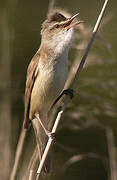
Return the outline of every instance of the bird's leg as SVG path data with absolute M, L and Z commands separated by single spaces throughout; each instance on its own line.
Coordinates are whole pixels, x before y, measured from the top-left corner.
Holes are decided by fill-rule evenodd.
M 36 139 L 38 151 L 40 161 L 42 156 L 42 155 L 40 142 L 38 132 L 39 134 L 39 128 L 38 123 L 36 117 L 34 120 L 33 118 L 32 124 L 33 126 Z
M 45 133 L 48 137 L 54 139 L 55 138 L 55 134 L 50 132 L 50 131 L 46 129 L 40 118 L 38 113 L 36 113 L 35 116 L 39 122 Z
M 54 106 L 60 99 L 63 95 L 67 95 L 72 99 L 74 96 L 74 90 L 72 89 L 65 89 L 67 90 L 63 90 L 63 91 L 60 95 L 55 101 L 53 104 L 51 110 Z

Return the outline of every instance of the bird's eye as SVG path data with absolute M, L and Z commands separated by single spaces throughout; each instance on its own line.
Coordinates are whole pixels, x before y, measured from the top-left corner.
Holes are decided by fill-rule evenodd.
M 55 28 L 59 28 L 59 24 L 57 24 L 56 23 Z

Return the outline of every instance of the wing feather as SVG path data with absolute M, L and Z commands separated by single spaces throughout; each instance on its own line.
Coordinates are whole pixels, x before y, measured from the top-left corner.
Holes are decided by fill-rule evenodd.
M 25 93 L 25 105 L 24 120 L 24 128 L 27 129 L 29 125 L 29 119 L 30 103 L 32 90 L 37 76 L 39 72 L 40 71 L 36 68 L 38 68 L 38 63 L 40 58 L 40 54 L 38 51 L 32 59 L 28 67 L 27 72 L 26 88 Z

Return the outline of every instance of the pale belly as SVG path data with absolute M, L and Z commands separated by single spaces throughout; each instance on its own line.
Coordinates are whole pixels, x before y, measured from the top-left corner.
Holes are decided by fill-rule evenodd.
M 30 113 L 30 119 L 32 119 L 33 118 L 35 113 L 38 113 L 43 116 L 43 115 L 48 113 L 52 105 L 58 96 L 59 96 L 63 89 L 66 81 L 67 75 L 67 66 L 63 64 L 61 66 L 60 64 L 51 69 L 50 67 L 49 70 L 44 70 L 41 72 L 39 72 L 39 74 L 35 82 L 32 92 L 31 96 Z

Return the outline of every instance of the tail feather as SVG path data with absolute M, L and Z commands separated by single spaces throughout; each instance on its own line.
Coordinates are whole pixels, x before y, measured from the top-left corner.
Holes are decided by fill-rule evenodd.
M 40 129 L 44 132 L 40 132 L 39 138 L 41 143 L 41 150 L 43 156 L 43 154 L 48 140 L 48 138 L 43 129 Z M 44 173 L 46 173 L 46 174 L 50 172 L 50 163 L 51 165 L 50 157 L 50 153 L 48 153 L 48 154 L 45 161 L 43 168 Z M 40 128 L 42 128 L 41 126 Z
M 39 156 L 40 162 L 42 157 L 42 156 L 44 152 L 48 139 L 48 138 L 45 132 L 37 119 L 35 119 L 35 122 L 33 119 L 33 125 L 35 132 L 35 133 L 37 140 L 38 146 Z M 48 154 L 43 167 L 43 173 L 44 175 L 50 172 L 50 155 Z

